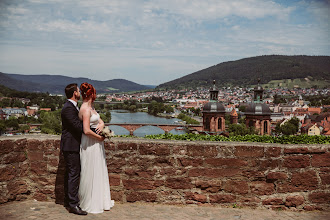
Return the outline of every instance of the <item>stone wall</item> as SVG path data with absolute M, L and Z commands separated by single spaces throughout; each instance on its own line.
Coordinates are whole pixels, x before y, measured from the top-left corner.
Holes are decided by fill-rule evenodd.
M 169 204 L 221 204 L 227 206 L 237 206 L 264 207 L 276 209 L 311 210 L 319 209 L 326 210 L 330 208 L 330 158 L 329 145 L 287 145 L 254 143 L 200 142 L 134 139 L 120 138 L 114 138 L 105 144 L 110 181 L 112 198 L 117 201 L 128 202 L 142 201 Z M 54 201 L 62 203 L 63 197 L 64 162 L 59 153 L 60 138 L 56 136 L 31 136 L 0 138 L 0 203 L 16 200 L 30 199 Z

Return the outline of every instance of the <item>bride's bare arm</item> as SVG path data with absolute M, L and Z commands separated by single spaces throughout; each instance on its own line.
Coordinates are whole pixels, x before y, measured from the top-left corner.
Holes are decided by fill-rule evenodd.
M 100 117 L 99 122 L 96 128 L 97 135 L 98 134 L 100 133 L 98 132 L 101 132 L 105 126 L 103 121 Z
M 80 111 L 82 118 L 83 122 L 83 126 L 84 134 L 88 136 L 96 139 L 100 141 L 103 141 L 104 139 L 105 138 L 97 134 L 90 129 L 90 119 L 91 113 L 88 109 L 82 108 L 84 109 L 80 109 Z

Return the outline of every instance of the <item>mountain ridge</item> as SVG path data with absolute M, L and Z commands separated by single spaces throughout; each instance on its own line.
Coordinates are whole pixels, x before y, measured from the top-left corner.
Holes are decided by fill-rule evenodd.
M 10 74 L 0 72 L 0 84 L 4 85 L 10 88 L 15 89 L 19 91 L 42 92 L 46 92 L 58 94 L 64 94 L 64 89 L 67 84 L 72 83 L 76 83 L 79 85 L 84 82 L 87 82 L 93 85 L 96 89 L 98 93 L 103 93 L 124 92 L 145 90 L 150 89 L 149 87 L 135 83 L 131 81 L 123 79 L 115 79 L 103 81 L 95 80 L 83 77 L 78 77 L 76 78 L 67 76 L 59 75 L 49 75 L 45 74 L 37 75 Z
M 315 56 L 299 55 L 295 56 L 275 55 L 264 55 L 261 56 L 245 58 L 234 61 L 228 61 L 214 65 L 179 78 L 159 85 L 157 89 L 185 88 L 209 86 L 213 80 L 216 80 L 218 86 L 247 86 L 257 84 L 257 79 L 261 78 L 261 83 L 265 84 L 273 80 L 294 79 L 311 77 L 314 79 L 326 81 L 327 85 L 330 85 L 330 56 Z

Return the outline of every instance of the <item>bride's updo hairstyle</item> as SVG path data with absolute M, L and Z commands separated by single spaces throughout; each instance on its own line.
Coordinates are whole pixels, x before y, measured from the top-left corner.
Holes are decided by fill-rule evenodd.
M 80 89 L 81 93 L 83 99 L 87 99 L 91 97 L 93 102 L 96 98 L 96 91 L 94 87 L 90 84 L 86 82 L 80 85 Z

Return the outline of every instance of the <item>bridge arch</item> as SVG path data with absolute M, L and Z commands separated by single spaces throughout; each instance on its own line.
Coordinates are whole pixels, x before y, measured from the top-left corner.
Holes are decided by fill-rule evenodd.
M 173 133 L 170 131 L 172 131 L 177 128 L 186 128 L 190 127 L 197 130 L 202 130 L 202 125 L 189 125 L 171 124 L 147 124 L 149 123 L 143 124 L 144 123 L 136 124 L 114 124 L 106 123 L 106 126 L 110 126 L 110 130 L 111 128 L 111 126 L 118 126 L 124 129 L 125 133 L 130 135 L 134 135 L 134 132 L 139 129 L 143 127 L 154 127 L 159 128 L 162 130 L 156 129 L 160 132 L 156 132 L 155 134 L 164 133 L 160 131 L 163 130 L 165 134 L 166 133 Z

